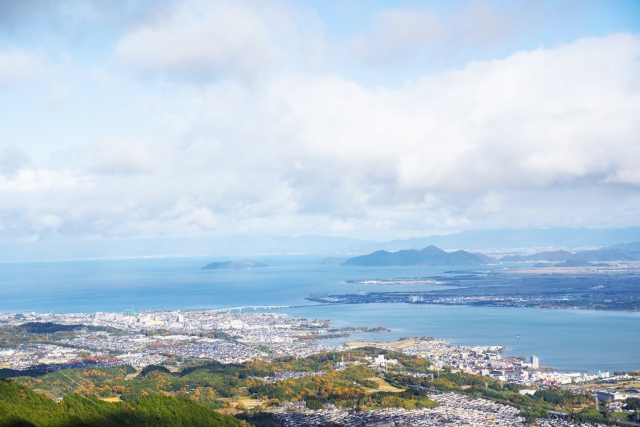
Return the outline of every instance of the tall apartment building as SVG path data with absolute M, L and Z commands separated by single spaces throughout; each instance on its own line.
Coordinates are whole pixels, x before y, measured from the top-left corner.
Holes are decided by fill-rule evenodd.
M 531 357 L 531 364 L 533 369 L 538 369 L 539 367 L 539 359 L 537 356 L 533 355 Z

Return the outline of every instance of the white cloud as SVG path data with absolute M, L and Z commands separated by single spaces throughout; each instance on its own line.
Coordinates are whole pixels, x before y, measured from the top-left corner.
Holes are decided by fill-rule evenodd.
M 3 148 L 0 152 L 0 174 L 8 176 L 12 176 L 18 172 L 21 169 L 30 163 L 30 157 L 20 148 L 14 145 L 10 145 Z
M 396 9 L 380 12 L 375 18 L 374 31 L 366 36 L 360 36 L 351 40 L 349 50 L 359 56 L 375 62 L 384 61 L 401 57 L 409 50 L 443 37 L 445 29 L 441 18 L 435 13 L 411 10 Z
M 23 168 L 15 177 L 4 177 L 0 176 L 0 194 L 4 193 L 5 196 L 12 195 L 17 203 L 20 197 L 29 193 L 34 194 L 41 195 L 47 192 L 57 192 L 63 189 L 76 189 L 82 185 L 86 181 L 83 177 L 67 172 L 61 172 L 53 170 Z
M 598 39 L 586 39 L 553 49 L 516 53 L 503 60 L 471 63 L 464 69 L 424 78 L 397 91 L 364 89 L 348 81 L 336 78 L 314 79 L 292 83 L 284 101 L 289 105 L 287 119 L 298 132 L 296 136 L 308 151 L 302 155 L 296 175 L 343 166 L 341 187 L 345 186 L 344 178 L 359 180 L 358 189 L 373 196 L 386 186 L 395 197 L 411 197 L 413 192 L 436 191 L 458 192 L 487 191 L 496 188 L 519 189 L 536 188 L 564 181 L 607 174 L 630 161 L 637 167 L 637 139 L 639 135 L 636 116 L 640 111 L 639 80 L 640 65 L 636 59 L 640 51 L 640 39 L 629 34 Z M 321 171 L 314 181 L 324 179 Z
M 637 197 L 640 129 L 637 118 L 640 114 L 640 37 L 623 34 L 600 38 L 589 38 L 553 48 L 517 52 L 501 60 L 471 62 L 462 69 L 424 76 L 397 89 L 364 86 L 342 76 L 301 73 L 280 74 L 246 84 L 228 78 L 198 85 L 195 91 L 188 85 L 165 86 L 150 98 L 159 108 L 144 112 L 143 118 L 160 129 L 167 126 L 172 130 L 147 142 L 138 137 L 93 137 L 93 142 L 58 157 L 58 163 L 18 164 L 13 176 L 0 176 L 0 219 L 6 230 L 54 230 L 58 233 L 116 236 L 185 235 L 263 231 L 287 233 L 393 233 L 403 229 L 419 235 L 426 228 L 479 228 L 493 224 L 516 226 L 537 225 L 626 225 L 640 209 Z M 116 128 L 111 134 L 125 134 L 126 128 Z M 42 221 L 51 214 L 60 221 Z
M 426 66 L 436 58 L 447 63 L 455 63 L 458 51 L 473 49 L 493 49 L 516 42 L 526 40 L 528 35 L 539 33 L 543 27 L 545 31 L 557 31 L 557 27 L 561 26 L 565 37 L 571 30 L 571 20 L 578 19 L 583 9 L 589 7 L 578 2 L 544 2 L 516 1 L 503 4 L 476 0 L 472 1 L 451 3 L 437 13 L 429 10 L 420 10 L 425 6 L 416 2 L 415 8 L 383 10 L 374 15 L 372 30 L 352 38 L 348 44 L 347 50 L 349 59 L 356 59 L 377 65 L 388 63 L 395 63 L 399 60 L 409 58 L 408 62 L 403 63 L 405 67 L 418 63 Z
M 124 35 L 115 47 L 120 58 L 128 64 L 146 72 L 154 72 L 209 78 L 218 76 L 222 72 L 243 75 L 253 75 L 275 60 L 286 60 L 285 54 L 301 43 L 313 51 L 321 48 L 318 44 L 314 45 L 308 40 L 318 37 L 314 32 L 300 32 L 296 25 L 314 25 L 307 22 L 295 22 L 306 18 L 282 3 L 270 2 L 217 0 L 213 1 L 195 0 L 177 1 L 153 22 L 148 23 Z M 310 50 L 309 55 L 318 55 Z
M 636 164 L 628 168 L 623 168 L 606 177 L 603 182 L 607 183 L 611 183 L 630 184 L 636 186 L 640 186 L 640 170 Z M 640 151 L 636 154 L 640 157 Z
M 201 230 L 210 230 L 215 229 L 217 222 L 214 214 L 206 207 L 194 205 L 192 202 L 183 198 L 178 201 L 170 210 L 161 214 L 161 218 L 166 218 L 177 222 L 182 226 L 194 228 L 196 231 Z
M 93 173 L 109 175 L 133 175 L 148 172 L 153 169 L 154 161 L 156 156 L 152 155 L 150 149 L 137 142 L 133 141 L 111 140 L 101 139 L 82 147 L 78 152 L 79 161 L 84 163 L 86 173 Z
M 494 191 L 491 191 L 481 199 L 480 209 L 483 214 L 492 214 L 499 213 L 504 211 L 506 207 L 506 199 L 503 195 L 498 193 Z
M 342 221 L 337 220 L 335 221 L 334 221 L 331 227 L 331 231 L 338 233 L 350 232 L 354 230 L 354 225 L 349 223 L 342 222 Z
M 61 226 L 63 222 L 61 218 L 55 215 L 46 215 L 40 218 L 35 221 L 34 228 L 37 230 L 42 230 L 46 229 L 57 230 Z
M 41 61 L 35 56 L 18 49 L 9 49 L 4 51 L 0 50 L 0 84 L 9 84 L 24 81 L 29 79 L 38 73 L 41 69 Z
M 617 170 L 640 170 L 640 157 L 637 143 L 640 133 L 636 118 L 640 112 L 640 65 L 636 59 L 640 53 L 640 40 L 631 34 L 585 39 L 555 48 L 516 53 L 505 59 L 471 63 L 464 69 L 425 77 L 397 91 L 382 88 L 368 89 L 340 77 L 289 77 L 274 85 L 259 103 L 265 109 L 260 113 L 279 125 L 262 137 L 279 141 L 284 150 L 286 178 L 300 211 L 305 214 L 326 213 L 354 218 L 362 224 L 378 215 L 381 220 L 394 214 L 390 211 L 427 212 L 446 224 L 448 214 L 458 218 L 453 223 L 462 223 L 470 208 L 489 216 L 519 209 L 502 192 L 530 192 L 545 188 L 551 193 L 555 187 L 590 185 Z M 553 207 L 545 206 L 548 215 L 553 216 Z M 594 192 L 610 190 L 593 187 Z M 541 202 L 538 195 L 530 203 Z M 543 208 L 534 215 L 545 215 Z

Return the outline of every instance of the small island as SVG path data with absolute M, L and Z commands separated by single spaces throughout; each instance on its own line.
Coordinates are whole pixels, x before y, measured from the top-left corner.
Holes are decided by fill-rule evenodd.
M 218 262 L 210 263 L 201 269 L 233 269 L 237 270 L 244 269 L 263 268 L 268 266 L 256 261 L 246 259 L 239 261 L 235 262 L 231 261 L 223 262 Z

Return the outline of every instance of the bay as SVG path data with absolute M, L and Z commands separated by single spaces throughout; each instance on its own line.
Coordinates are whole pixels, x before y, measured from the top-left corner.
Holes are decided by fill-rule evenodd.
M 401 285 L 387 286 L 346 283 L 347 280 L 434 276 L 441 275 L 452 267 L 343 267 L 317 264 L 321 256 L 290 255 L 251 257 L 257 261 L 267 264 L 269 268 L 246 270 L 201 270 L 202 266 L 215 261 L 240 260 L 238 257 L 211 257 L 98 260 L 0 264 L 0 312 L 73 312 L 120 311 L 132 307 L 139 310 L 212 309 L 253 306 L 296 306 L 313 304 L 305 300 L 309 293 L 356 293 L 360 288 L 366 291 L 419 290 L 437 289 L 436 285 Z M 358 339 L 387 341 L 406 336 L 434 336 L 462 345 L 505 345 L 507 354 L 524 356 L 537 355 L 543 364 L 564 370 L 611 371 L 640 369 L 640 313 L 594 311 L 397 304 L 369 304 L 304 307 L 278 310 L 293 315 L 333 320 L 334 326 L 384 326 L 393 330 L 389 333 L 353 334 L 348 340 Z M 340 344 L 346 340 L 331 340 L 331 344 Z

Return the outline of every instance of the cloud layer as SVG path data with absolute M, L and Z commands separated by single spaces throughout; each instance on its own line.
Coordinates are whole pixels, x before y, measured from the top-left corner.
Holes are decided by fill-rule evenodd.
M 13 48 L 14 49 L 0 50 L 0 85 L 6 85 L 24 81 L 29 79 L 39 71 L 40 66 L 40 62 L 37 57 L 20 50 Z
M 47 155 L 33 156 L 28 149 L 6 140 L 0 159 L 0 232 L 7 237 L 68 235 L 99 236 L 135 236 L 225 234 L 262 231 L 293 234 L 344 233 L 376 238 L 425 234 L 436 229 L 567 225 L 604 226 L 631 225 L 640 215 L 640 36 L 628 33 L 586 38 L 549 47 L 517 51 L 503 58 L 469 61 L 464 67 L 419 74 L 400 85 L 372 85 L 332 71 L 318 19 L 313 13 L 281 3 L 202 1 L 169 3 L 160 15 L 150 14 L 114 39 L 103 67 L 88 71 L 80 65 L 64 68 L 72 106 L 82 85 L 69 83 L 76 74 L 97 93 L 93 102 L 133 112 L 130 120 L 115 127 L 80 128 L 80 143 L 52 146 Z M 373 33 L 345 42 L 345 48 L 358 50 L 366 60 L 391 60 L 399 45 L 417 48 L 452 31 L 436 14 L 392 9 L 377 16 Z M 0 51 L 0 81 L 15 82 L 47 61 L 15 49 Z M 499 19 L 480 7 L 484 23 Z M 494 37 L 485 30 L 468 25 L 467 30 Z
M 155 22 L 126 34 L 118 43 L 116 50 L 123 60 L 145 71 L 194 72 L 210 73 L 220 69 L 231 69 L 231 71 L 248 72 L 279 57 L 279 51 L 271 41 L 272 34 L 264 23 L 262 15 L 270 10 L 266 6 L 260 10 L 243 6 L 240 2 L 196 2 L 190 1 L 175 6 L 175 10 L 171 10 L 167 18 L 160 18 Z

